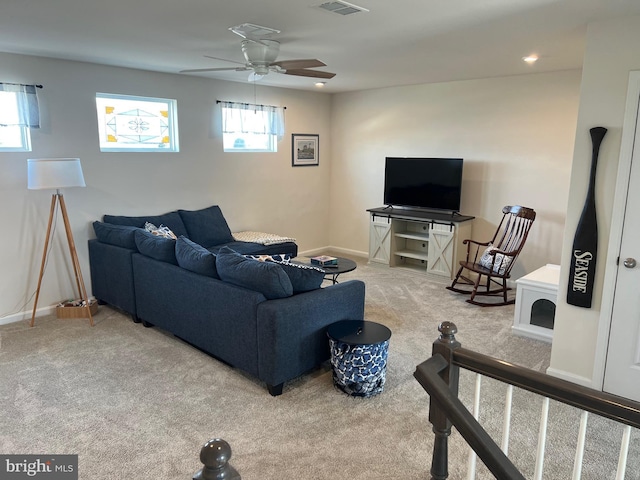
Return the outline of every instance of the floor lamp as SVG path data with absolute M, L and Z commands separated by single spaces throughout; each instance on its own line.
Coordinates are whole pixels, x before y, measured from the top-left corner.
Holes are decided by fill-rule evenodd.
M 59 204 L 63 219 L 77 286 L 82 302 L 81 308 L 86 309 L 86 315 L 89 319 L 90 325 L 93 326 L 93 321 L 90 309 L 90 305 L 83 279 L 63 196 L 59 189 L 73 187 L 86 187 L 79 158 L 53 158 L 51 159 L 28 159 L 28 189 L 36 190 L 41 189 L 56 189 L 56 193 L 52 194 L 50 212 L 42 259 L 30 326 L 34 326 L 36 312 L 42 280 L 46 264 L 53 220 L 56 210 L 56 205 Z

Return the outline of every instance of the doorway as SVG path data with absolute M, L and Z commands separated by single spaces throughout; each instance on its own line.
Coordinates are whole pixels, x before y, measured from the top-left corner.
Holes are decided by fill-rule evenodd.
M 608 257 L 618 258 L 617 265 L 609 268 L 605 275 L 605 289 L 603 293 L 603 303 L 601 327 L 608 327 L 605 358 L 603 368 L 603 390 L 610 393 L 640 402 L 640 246 L 637 240 L 640 236 L 640 217 L 637 212 L 640 205 L 640 128 L 638 112 L 640 105 L 640 72 L 632 72 L 630 76 L 627 105 L 627 114 L 624 124 L 616 193 Z M 615 212 L 619 212 L 616 220 Z

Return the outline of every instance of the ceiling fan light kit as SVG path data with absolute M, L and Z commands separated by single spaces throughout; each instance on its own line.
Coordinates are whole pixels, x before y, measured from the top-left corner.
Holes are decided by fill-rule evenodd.
M 258 42 L 251 40 L 244 40 L 241 44 L 241 48 L 244 56 L 247 62 L 255 66 L 267 66 L 274 62 L 279 54 L 280 44 L 278 41 L 265 39 L 262 39 Z
M 248 81 L 251 82 L 256 82 L 260 80 L 264 77 L 265 74 L 258 73 L 257 69 L 253 71 L 248 74 Z

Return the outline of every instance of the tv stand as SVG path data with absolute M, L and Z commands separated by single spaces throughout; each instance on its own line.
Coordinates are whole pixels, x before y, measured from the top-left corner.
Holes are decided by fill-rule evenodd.
M 448 212 L 401 208 L 387 206 L 367 210 L 370 214 L 369 261 L 386 264 L 392 267 L 401 267 L 442 278 L 452 279 L 458 269 L 458 262 L 466 257 L 466 248 L 462 243 L 464 239 L 470 238 L 472 225 L 474 217 L 462 215 L 457 212 Z

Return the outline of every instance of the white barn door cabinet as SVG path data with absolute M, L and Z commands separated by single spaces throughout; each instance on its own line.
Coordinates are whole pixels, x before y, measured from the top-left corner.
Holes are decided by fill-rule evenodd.
M 474 217 L 447 213 L 381 207 L 367 210 L 370 214 L 370 228 L 369 261 L 386 264 L 392 267 L 408 268 L 434 277 L 452 279 L 458 269 L 459 261 L 466 257 L 466 246 L 462 245 L 463 240 L 471 237 L 471 230 Z

